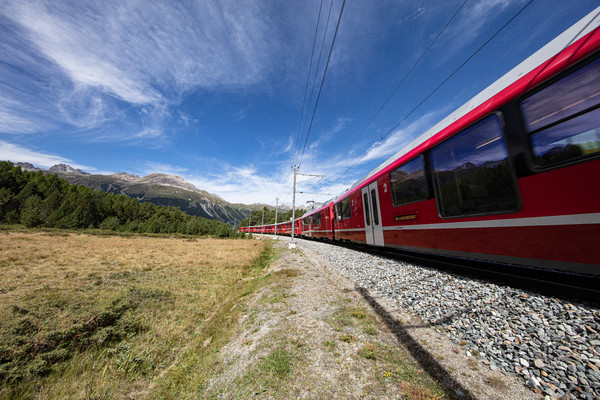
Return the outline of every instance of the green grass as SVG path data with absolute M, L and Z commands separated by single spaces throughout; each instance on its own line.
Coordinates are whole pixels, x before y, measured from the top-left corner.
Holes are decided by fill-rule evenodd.
M 267 356 L 263 358 L 259 368 L 263 370 L 267 374 L 271 374 L 279 378 L 283 378 L 288 375 L 291 371 L 292 363 L 292 357 L 290 353 L 283 348 L 279 348 L 272 352 Z
M 366 359 L 375 360 L 377 359 L 376 350 L 375 346 L 371 344 L 367 344 L 359 349 L 358 353 Z
M 274 257 L 272 249 L 259 242 L 205 239 L 195 242 L 170 238 L 99 236 L 10 231 L 0 234 L 0 265 L 3 273 L 2 294 L 0 298 L 0 398 L 14 399 L 45 398 L 125 398 L 131 395 L 147 398 L 195 397 L 219 362 L 218 351 L 227 341 L 241 311 L 236 306 L 244 293 L 251 293 L 262 284 L 265 268 Z

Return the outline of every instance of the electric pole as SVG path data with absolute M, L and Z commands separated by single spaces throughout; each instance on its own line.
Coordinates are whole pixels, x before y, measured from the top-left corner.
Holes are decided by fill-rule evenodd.
M 275 223 L 275 239 L 277 236 L 277 223 L 278 207 L 278 202 L 279 198 L 277 196 L 276 198 L 276 206 Z
M 295 247 L 294 242 L 294 233 L 295 229 L 294 225 L 295 215 L 295 208 L 296 188 L 296 176 L 298 167 L 294 166 L 293 167 L 294 172 L 293 185 L 293 194 L 292 215 L 292 224 L 291 243 L 291 247 Z
M 294 171 L 293 188 L 293 193 L 292 216 L 292 231 L 290 248 L 291 248 L 295 247 L 294 241 L 295 225 L 294 227 L 295 219 L 295 209 L 296 187 L 296 176 L 298 175 L 316 177 L 324 178 L 326 176 L 324 175 L 306 174 L 297 172 L 299 167 L 293 166 Z

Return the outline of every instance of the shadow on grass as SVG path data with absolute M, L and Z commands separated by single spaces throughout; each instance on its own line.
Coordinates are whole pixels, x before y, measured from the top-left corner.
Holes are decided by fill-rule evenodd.
M 383 320 L 396 337 L 399 343 L 405 346 L 426 372 L 440 384 L 448 397 L 452 399 L 469 400 L 476 400 L 473 394 L 452 377 L 450 373 L 424 348 L 411 336 L 406 327 L 399 322 L 382 307 L 369 293 L 364 287 L 357 287 L 356 291 L 362 295 L 372 308 Z

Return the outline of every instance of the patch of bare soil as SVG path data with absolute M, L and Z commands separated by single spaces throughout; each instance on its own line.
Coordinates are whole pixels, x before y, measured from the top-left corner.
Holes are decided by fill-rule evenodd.
M 450 398 L 473 399 L 529 399 L 534 395 L 518 382 L 488 368 L 473 357 L 467 357 L 461 349 L 433 329 L 420 323 L 416 318 L 390 306 L 382 299 L 375 297 L 340 274 L 318 255 L 299 249 L 288 249 L 288 240 L 274 241 L 275 250 L 280 252 L 280 258 L 271 265 L 264 285 L 239 303 L 239 327 L 232 340 L 220 350 L 222 361 L 209 383 L 205 395 L 210 398 L 231 399 L 255 397 L 280 399 L 299 398 L 357 399 L 441 399 Z

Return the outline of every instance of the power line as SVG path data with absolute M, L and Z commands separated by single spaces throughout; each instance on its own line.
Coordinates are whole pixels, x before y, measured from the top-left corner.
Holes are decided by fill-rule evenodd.
M 318 30 L 320 22 L 323 0 L 321 0 L 320 5 L 317 22 L 315 30 L 311 55 L 305 88 L 302 109 L 299 122 L 296 140 L 296 144 L 294 154 L 294 164 L 299 143 L 301 135 L 301 129 L 304 113 L 306 102 L 306 98 L 308 90 L 314 55 L 315 47 L 317 39 L 318 34 Z
M 415 68 L 429 51 L 450 24 L 462 9 L 468 0 L 464 0 L 460 7 L 456 11 L 439 33 L 436 36 L 419 58 L 413 65 L 410 69 L 404 76 L 391 93 L 384 102 L 370 119 L 359 133 L 355 135 L 350 145 L 346 148 L 344 152 L 341 152 L 338 158 L 335 163 L 339 162 L 339 161 L 344 154 L 347 154 L 348 150 L 352 147 L 358 138 L 364 133 L 367 128 L 375 118 L 383 109 L 395 94 L 405 81 Z
M 331 15 L 334 2 L 334 0 L 331 0 L 330 5 L 321 43 L 319 54 L 316 67 L 314 73 L 313 81 L 310 96 L 308 103 L 309 108 L 312 103 L 313 96 L 315 91 L 316 84 L 322 57 L 325 43 L 329 29 L 329 24 L 331 19 Z M 303 123 L 301 131 L 305 131 L 307 121 L 309 116 L 307 111 L 306 116 L 303 116 Z M 299 149 L 299 143 L 297 143 L 296 152 L 295 157 Z M 296 165 L 296 158 L 294 158 L 294 165 Z M 301 135 L 297 138 L 300 139 Z
M 365 152 L 361 156 L 356 162 L 342 173 L 340 178 L 333 183 L 335 183 L 362 160 L 367 155 L 369 151 L 386 138 L 403 122 L 411 115 L 434 94 L 464 66 L 503 30 L 507 26 L 527 8 L 534 0 L 531 0 L 524 6 L 508 21 L 481 46 L 457 68 L 445 79 L 430 93 L 407 114 L 383 136 L 376 142 Z
M 337 36 L 346 0 L 343 0 L 339 15 L 338 20 L 329 53 L 322 79 L 318 94 L 313 111 L 311 122 L 308 129 L 304 145 L 300 159 L 298 165 L 300 167 L 306 147 L 312 126 L 321 94 L 326 75 L 334 46 Z

